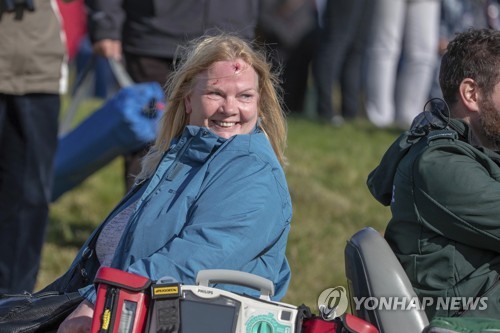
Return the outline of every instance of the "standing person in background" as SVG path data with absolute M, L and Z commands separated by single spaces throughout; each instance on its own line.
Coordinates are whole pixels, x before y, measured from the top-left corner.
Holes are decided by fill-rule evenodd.
M 422 107 L 427 100 L 434 72 L 436 57 L 436 45 L 438 45 L 440 0 L 373 0 L 374 7 L 368 49 L 366 88 L 366 112 L 369 119 L 375 126 L 382 127 L 394 125 L 407 129 L 415 116 L 422 111 Z
M 363 92 L 362 81 L 365 59 L 367 38 L 370 26 L 372 11 L 372 0 L 340 0 L 338 1 L 327 1 L 325 10 L 322 16 L 318 51 L 313 62 L 313 74 L 317 96 L 317 104 L 316 109 L 319 116 L 325 122 L 336 125 L 340 125 L 346 120 L 351 120 L 355 118 L 360 110 Z M 333 94 L 335 83 L 339 83 L 341 99 L 341 111 L 334 111 Z
M 171 73 L 178 46 L 196 37 L 212 32 L 222 31 L 235 33 L 248 40 L 253 39 L 258 16 L 259 0 L 181 0 L 166 0 L 162 1 L 144 0 L 86 0 L 89 10 L 89 35 L 93 45 L 93 49 L 96 54 L 109 58 L 120 60 L 124 57 L 125 65 L 128 72 L 133 80 L 138 83 L 155 81 L 164 85 Z M 147 151 L 148 147 L 125 156 L 125 181 L 127 191 L 133 184 L 136 176 L 140 170 L 140 160 Z
M 262 39 L 274 52 L 274 66 L 278 67 L 282 66 L 282 78 L 284 93 L 284 100 L 287 110 L 295 114 L 303 113 L 311 61 L 314 57 L 318 43 L 318 18 L 315 1 L 311 0 L 266 0 L 261 2 L 261 12 L 257 29 L 258 38 Z
M 53 165 L 58 139 L 58 119 L 60 108 L 60 94 L 65 92 L 67 71 L 62 27 L 56 0 L 16 1 L 14 6 L 9 6 L 15 2 L 0 0 L 0 172 L 0 293 L 14 293 L 33 290 L 39 268 L 41 252 L 48 220 L 48 212 L 51 193 Z

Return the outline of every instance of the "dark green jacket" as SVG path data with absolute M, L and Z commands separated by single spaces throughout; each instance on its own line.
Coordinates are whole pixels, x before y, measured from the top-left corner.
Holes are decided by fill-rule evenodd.
M 448 306 L 448 310 L 436 307 L 437 299 L 425 309 L 430 319 L 435 315 L 445 316 L 462 315 L 500 318 L 500 155 L 490 150 L 474 147 L 467 143 L 469 127 L 464 123 L 453 118 L 446 129 L 415 128 L 401 135 L 385 154 L 379 166 L 369 175 L 367 184 L 374 197 L 385 205 L 391 205 L 392 217 L 385 233 L 385 237 L 400 261 L 419 297 L 487 297 L 487 309 L 481 306 L 469 310 Z

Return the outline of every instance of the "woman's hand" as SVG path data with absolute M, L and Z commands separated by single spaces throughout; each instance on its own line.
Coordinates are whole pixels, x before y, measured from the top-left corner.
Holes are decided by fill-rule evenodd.
M 83 300 L 80 304 L 61 324 L 58 328 L 57 333 L 86 333 L 90 332 L 94 310 L 94 305 L 86 300 Z

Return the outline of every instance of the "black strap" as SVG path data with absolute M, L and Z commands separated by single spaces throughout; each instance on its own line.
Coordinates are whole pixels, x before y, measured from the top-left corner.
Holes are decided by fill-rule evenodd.
M 86 265 L 88 261 L 96 255 L 95 251 L 97 240 L 103 227 L 105 223 L 101 223 L 101 224 L 93 235 L 89 242 L 87 247 L 83 251 L 81 258 L 78 263 L 77 266 L 78 273 L 81 277 L 83 283 L 87 284 L 93 282 L 89 279 L 91 274 L 87 271 Z
M 152 284 L 151 293 L 153 302 L 152 305 L 152 312 L 150 318 L 150 328 L 149 332 L 156 333 L 176 333 L 180 331 L 180 283 L 158 283 L 153 285 Z M 155 329 L 151 331 L 151 327 Z

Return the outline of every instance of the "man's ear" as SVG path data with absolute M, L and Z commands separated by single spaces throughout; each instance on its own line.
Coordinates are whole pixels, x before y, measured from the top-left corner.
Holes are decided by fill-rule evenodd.
M 189 114 L 192 112 L 192 108 L 190 98 L 191 96 L 190 95 L 184 98 L 185 110 L 186 113 Z
M 479 88 L 476 82 L 472 79 L 466 77 L 461 83 L 459 87 L 459 97 L 462 102 L 467 109 L 472 112 L 479 112 L 479 107 L 478 102 L 480 97 L 479 94 Z

